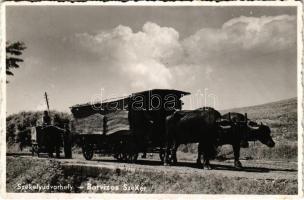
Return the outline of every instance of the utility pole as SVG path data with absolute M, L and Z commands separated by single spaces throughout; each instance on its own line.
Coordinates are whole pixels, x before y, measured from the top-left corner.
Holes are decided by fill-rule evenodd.
M 47 93 L 45 91 L 45 98 L 47 106 L 48 112 L 50 112 L 49 107 L 49 103 Z

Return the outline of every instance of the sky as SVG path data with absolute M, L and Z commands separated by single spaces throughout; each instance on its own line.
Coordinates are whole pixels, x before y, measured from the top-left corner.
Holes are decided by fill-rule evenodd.
M 28 110 L 42 110 L 46 108 L 43 96 L 45 91 L 49 94 L 50 108 L 61 111 L 69 111 L 69 106 L 89 102 L 98 97 L 103 99 L 123 96 L 132 93 L 154 88 L 175 89 L 191 92 L 191 96 L 183 97 L 185 110 L 210 105 L 219 110 L 260 104 L 295 97 L 297 93 L 297 34 L 296 7 L 212 6 L 205 7 L 183 6 L 175 7 L 137 6 L 6 6 L 6 36 L 8 41 L 23 41 L 27 47 L 22 56 L 24 60 L 19 69 L 13 71 L 15 75 L 7 77 L 7 114 Z

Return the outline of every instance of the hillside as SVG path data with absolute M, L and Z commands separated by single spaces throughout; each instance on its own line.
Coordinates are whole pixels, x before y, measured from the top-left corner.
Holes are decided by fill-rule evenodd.
M 296 97 L 292 98 L 283 100 L 259 105 L 244 107 L 238 108 L 234 108 L 223 110 L 222 109 L 221 113 L 232 112 L 247 112 L 253 119 L 264 118 L 271 118 L 285 115 L 286 116 L 294 114 L 298 113 L 297 112 L 297 98 Z
M 292 98 L 290 99 L 284 100 L 265 104 L 247 107 L 239 108 L 235 108 L 221 111 L 222 115 L 228 112 L 232 112 L 247 113 L 249 119 L 255 120 L 258 122 L 262 122 L 266 124 L 271 127 L 273 137 L 278 140 L 284 139 L 290 141 L 297 141 L 297 98 Z

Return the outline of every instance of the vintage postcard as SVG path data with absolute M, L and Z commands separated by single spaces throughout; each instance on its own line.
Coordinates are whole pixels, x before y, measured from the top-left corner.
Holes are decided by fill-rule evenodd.
M 268 198 L 300 198 L 302 194 L 302 76 L 302 5 L 298 2 L 154 2 L 60 3 L 56 2 L 18 3 L 6 2 L 2 6 L 1 123 L 1 164 L 1 193 L 4 198 L 140 198 L 139 194 L 145 194 L 144 198 L 200 198 L 211 194 L 213 198 L 230 197 L 222 195 L 262 195 Z

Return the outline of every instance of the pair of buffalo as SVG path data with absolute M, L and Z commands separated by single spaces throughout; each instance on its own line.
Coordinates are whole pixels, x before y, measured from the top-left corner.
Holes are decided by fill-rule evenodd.
M 198 148 L 198 153 L 197 164 L 208 169 L 212 169 L 209 160 L 215 157 L 217 147 L 225 144 L 229 144 L 233 146 L 234 156 L 234 164 L 236 168 L 241 168 L 242 166 L 239 160 L 240 152 L 240 148 L 243 144 L 248 145 L 248 141 L 259 141 L 269 147 L 274 147 L 275 144 L 270 134 L 270 128 L 267 126 L 247 119 L 247 114 L 244 115 L 239 113 L 228 113 L 222 116 L 218 111 L 210 107 L 205 107 L 190 111 L 177 111 L 173 114 L 167 117 L 166 122 L 166 136 L 167 146 L 165 154 L 164 164 L 166 165 L 171 162 L 175 163 L 177 162 L 176 153 L 177 149 L 180 144 L 199 143 Z M 201 164 L 201 157 L 203 154 L 203 164 Z

